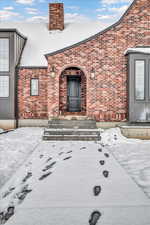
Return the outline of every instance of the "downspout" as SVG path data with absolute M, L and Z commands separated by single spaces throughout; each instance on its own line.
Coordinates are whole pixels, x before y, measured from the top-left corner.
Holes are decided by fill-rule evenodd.
M 27 39 L 28 38 L 24 39 L 24 43 L 22 48 L 18 62 L 15 68 L 15 79 L 16 77 L 15 82 L 15 114 L 16 124 L 16 128 L 18 128 L 19 123 L 18 118 L 19 120 L 19 115 L 18 111 L 19 113 L 18 102 L 18 85 L 19 75 L 19 71 L 20 63 L 23 51 L 24 50 Z

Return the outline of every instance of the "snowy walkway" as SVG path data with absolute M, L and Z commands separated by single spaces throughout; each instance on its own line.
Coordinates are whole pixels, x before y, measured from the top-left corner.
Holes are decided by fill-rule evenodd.
M 92 142 L 41 142 L 28 161 L 9 182 L 5 186 L 2 191 L 3 199 L 0 201 L 1 211 L 9 206 L 15 206 L 15 215 L 8 221 L 7 225 L 83 225 L 88 225 L 90 216 L 94 210 L 98 211 L 102 214 L 96 225 L 150 225 L 150 201 L 143 192 L 108 151 L 106 147 L 101 147 L 100 144 Z M 101 192 L 98 196 L 94 196 L 93 191 L 94 186 L 101 186 Z M 107 178 L 102 174 L 105 170 L 109 172 L 109 176 Z M 23 200 L 25 187 L 26 191 L 27 197 Z M 104 165 L 100 165 L 100 160 L 105 161 Z

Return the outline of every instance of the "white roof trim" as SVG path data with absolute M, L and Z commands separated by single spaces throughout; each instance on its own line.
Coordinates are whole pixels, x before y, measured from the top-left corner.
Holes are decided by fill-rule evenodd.
M 128 48 L 124 53 L 124 55 L 126 55 L 130 53 L 137 53 L 146 54 L 150 54 L 150 47 L 138 47 L 134 48 Z

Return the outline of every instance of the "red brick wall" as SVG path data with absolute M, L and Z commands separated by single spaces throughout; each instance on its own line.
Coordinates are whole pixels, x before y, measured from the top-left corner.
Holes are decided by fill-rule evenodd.
M 59 77 L 64 68 L 75 66 L 80 68 L 84 71 L 87 81 L 87 92 L 86 96 L 87 104 L 87 116 L 93 117 L 98 121 L 123 121 L 127 120 L 128 108 L 127 80 L 128 76 L 127 69 L 128 69 L 127 62 L 127 57 L 124 56 L 124 52 L 128 47 L 143 46 L 150 46 L 150 0 L 137 0 L 124 17 L 120 23 L 105 32 L 100 34 L 91 40 L 57 54 L 48 57 L 49 72 L 51 68 L 51 65 L 55 66 L 57 74 L 56 78 L 50 80 L 48 92 L 48 108 L 49 116 L 59 116 Z M 90 72 L 93 66 L 94 67 L 96 76 L 95 80 L 90 80 Z
M 68 67 L 77 67 L 81 69 L 86 77 L 86 85 L 87 89 L 86 98 L 86 112 L 87 116 L 94 118 L 98 121 L 123 121 L 127 120 L 128 108 L 128 97 L 127 84 L 128 74 L 127 57 L 124 56 L 124 52 L 128 47 L 143 46 L 150 46 L 150 0 L 137 0 L 127 13 L 123 18 L 120 23 L 90 40 L 60 53 L 48 57 L 48 71 L 45 69 L 21 69 L 19 75 L 19 114 L 20 118 L 37 118 L 56 117 L 60 114 L 59 108 L 60 106 L 60 99 L 62 102 L 62 96 L 60 97 L 60 74 Z M 39 77 L 40 81 L 40 96 L 34 97 L 30 96 L 30 77 Z M 52 66 L 55 66 L 56 76 L 55 78 L 50 77 L 50 71 Z M 94 67 L 96 76 L 94 80 L 90 80 L 90 72 Z
M 37 118 L 38 119 L 42 119 L 47 118 L 47 81 L 48 83 L 47 69 L 20 69 L 19 73 L 18 90 L 18 100 L 19 114 L 19 118 L 22 119 L 33 119 Z M 30 96 L 30 82 L 31 78 L 38 78 L 39 80 L 39 96 Z

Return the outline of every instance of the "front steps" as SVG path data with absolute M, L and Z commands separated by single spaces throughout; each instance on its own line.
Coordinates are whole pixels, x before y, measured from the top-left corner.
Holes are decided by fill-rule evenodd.
M 57 120 L 52 120 L 48 121 L 48 128 L 61 129 L 95 129 L 97 128 L 96 123 L 96 121 L 94 120 L 90 120 L 80 119 L 76 120 L 74 119 L 70 120 L 64 119 L 57 119 L 59 120 L 55 119 Z
M 65 120 L 67 119 L 61 120 L 58 119 L 54 120 L 50 120 L 48 123 L 48 128 L 45 128 L 43 136 L 43 140 L 47 141 L 50 140 L 60 141 L 64 140 L 64 141 L 68 140 L 84 141 L 96 141 L 100 140 L 100 135 L 99 131 L 96 126 L 96 121 L 92 120 Z
M 44 131 L 43 140 L 68 140 L 89 141 L 95 140 L 95 141 L 99 140 L 99 131 L 96 129 L 88 130 L 90 129 L 45 129 Z

